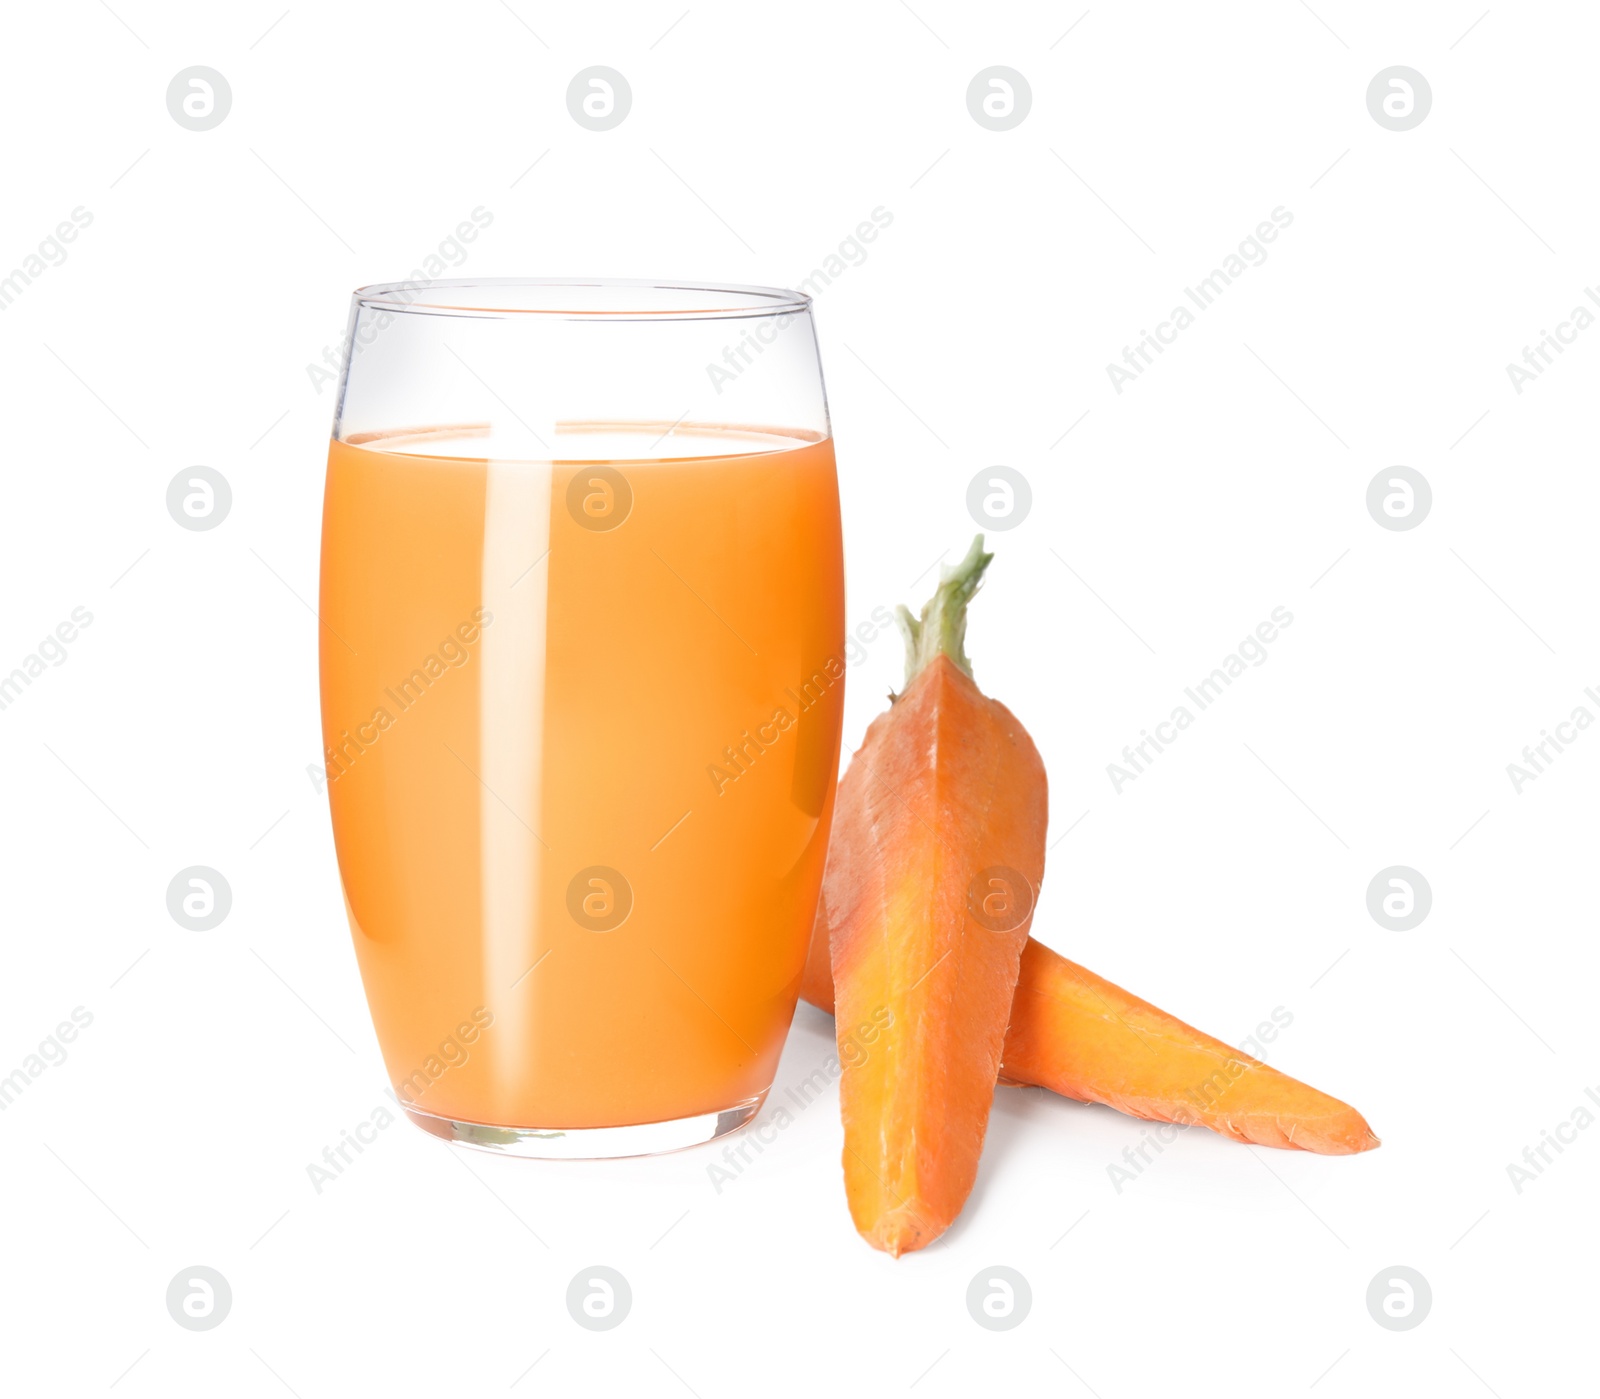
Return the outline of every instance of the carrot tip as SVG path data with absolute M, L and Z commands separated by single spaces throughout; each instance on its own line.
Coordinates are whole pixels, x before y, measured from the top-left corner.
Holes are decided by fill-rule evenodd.
M 1381 1146 L 1381 1140 L 1362 1119 L 1358 1119 L 1349 1131 L 1330 1133 L 1321 1145 L 1306 1148 L 1327 1155 L 1361 1154 Z
M 907 1203 L 895 1207 L 873 1219 L 863 1227 L 858 1221 L 858 1231 L 869 1244 L 895 1258 L 925 1248 L 937 1240 L 945 1230 L 947 1223 L 940 1223 Z

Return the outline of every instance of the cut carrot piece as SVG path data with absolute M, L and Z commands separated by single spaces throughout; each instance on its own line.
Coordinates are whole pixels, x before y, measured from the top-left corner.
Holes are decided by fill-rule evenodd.
M 1006 1079 L 1044 1086 L 1073 1099 L 1101 1103 L 1138 1118 L 1201 1125 L 1242 1142 L 1338 1155 L 1364 1152 L 1381 1144 L 1357 1110 L 1194 1028 L 1030 939 L 1025 951 L 1001 1071 Z
M 845 1186 L 855 1227 L 869 1242 L 895 1256 L 933 1243 L 956 1218 L 974 1183 L 1019 969 L 1044 862 L 1048 794 L 1043 764 L 1029 736 L 1010 711 L 978 690 L 964 652 L 966 608 L 989 561 L 980 535 L 961 564 L 946 573 L 919 621 L 899 609 L 908 640 L 906 688 L 871 726 L 839 788 L 825 886 L 840 1054 Z
M 1356 1109 L 1228 1046 L 1029 938 L 1023 952 L 1000 1074 L 1002 1083 L 1035 1084 L 1077 1101 L 1100 1103 L 1139 1118 L 1200 1124 L 1240 1141 L 1332 1155 L 1352 1154 L 1378 1147 L 1380 1141 Z M 808 1002 L 831 1013 L 835 1000 L 828 960 L 829 910 L 823 897 L 800 992 Z

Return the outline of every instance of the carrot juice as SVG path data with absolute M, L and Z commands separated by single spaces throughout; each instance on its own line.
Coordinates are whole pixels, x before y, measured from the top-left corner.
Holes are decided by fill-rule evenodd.
M 751 1110 L 770 1083 L 795 1004 L 823 868 L 843 714 L 844 642 L 839 505 L 831 440 L 758 428 L 565 423 L 548 461 L 496 459 L 492 440 L 467 428 L 367 436 L 330 444 L 324 513 L 321 597 L 322 716 L 330 803 L 346 906 L 372 1015 L 396 1093 L 418 1123 L 445 1136 L 460 1123 L 561 1133 Z M 652 456 L 666 434 L 673 457 Z

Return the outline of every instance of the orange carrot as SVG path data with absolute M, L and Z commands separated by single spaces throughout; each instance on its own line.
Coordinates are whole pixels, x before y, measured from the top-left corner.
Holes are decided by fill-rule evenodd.
M 1139 1118 L 1202 1125 L 1238 1141 L 1336 1155 L 1359 1153 L 1379 1146 L 1379 1140 L 1357 1110 L 1203 1033 L 1030 939 L 1026 947 L 1005 1045 L 1002 1077 L 1013 1081 L 1043 1085 L 1069 1098 L 1101 1103 Z
M 1222 1043 L 1029 938 L 1024 948 L 1000 1072 L 1001 1082 L 1040 1085 L 1073 1100 L 1100 1103 L 1140 1118 L 1203 1125 L 1240 1141 L 1334 1155 L 1360 1153 L 1381 1144 L 1357 1110 Z M 828 960 L 829 909 L 824 895 L 802 983 L 802 997 L 825 1011 L 833 1011 L 834 995 Z
M 839 788 L 824 884 L 840 1047 L 845 1183 L 853 1221 L 867 1241 L 895 1256 L 930 1244 L 954 1222 L 974 1182 L 1045 850 L 1047 792 L 1044 766 L 1029 736 L 1008 709 L 979 692 L 964 652 L 966 609 L 992 556 L 984 553 L 980 535 L 963 561 L 946 573 L 919 621 L 899 609 L 908 640 L 905 689 L 873 723 Z

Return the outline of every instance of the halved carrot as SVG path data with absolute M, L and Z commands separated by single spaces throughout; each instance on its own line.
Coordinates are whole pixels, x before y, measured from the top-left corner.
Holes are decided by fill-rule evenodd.
M 1198 1030 L 1030 939 L 1025 950 L 1000 1072 L 1005 1080 L 1042 1085 L 1070 1098 L 1101 1103 L 1139 1118 L 1202 1125 L 1239 1141 L 1333 1155 L 1360 1153 L 1381 1144 L 1357 1110 Z
M 963 561 L 945 574 L 918 622 L 899 609 L 908 640 L 906 688 L 871 726 L 839 788 L 825 885 L 840 1053 L 845 1185 L 855 1227 L 874 1246 L 896 1255 L 929 1245 L 951 1225 L 973 1187 L 1023 950 L 1044 862 L 1047 797 L 1045 768 L 1029 736 L 1008 709 L 977 690 L 964 650 L 966 608 L 990 560 L 979 536 Z M 868 1045 L 857 1027 L 880 1026 Z
M 1356 1109 L 1236 1050 L 1049 949 L 1030 937 L 1024 947 L 1000 1073 L 1001 1082 L 1040 1085 L 1073 1100 L 1100 1103 L 1140 1118 L 1203 1125 L 1242 1142 L 1335 1155 L 1360 1153 L 1381 1143 Z M 801 990 L 802 998 L 830 1013 L 835 1005 L 829 962 L 829 912 L 825 895 L 820 905 Z

